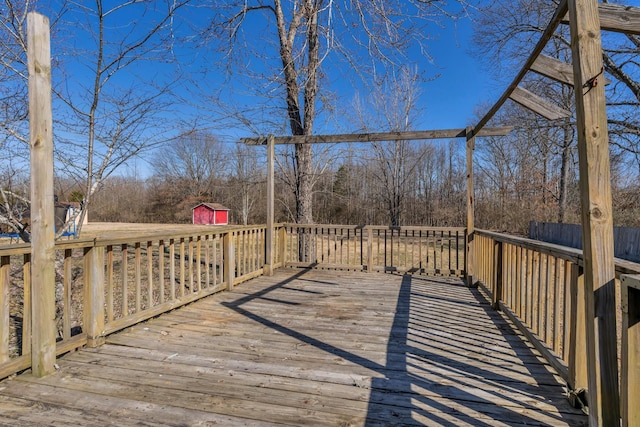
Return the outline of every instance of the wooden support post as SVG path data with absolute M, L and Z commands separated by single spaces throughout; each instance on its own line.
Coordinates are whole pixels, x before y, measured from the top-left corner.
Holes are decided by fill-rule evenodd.
M 273 275 L 274 255 L 274 218 L 275 214 L 274 209 L 274 168 L 275 148 L 273 135 L 270 135 L 267 140 L 267 208 L 266 231 L 266 240 L 264 274 L 268 276 Z
M 51 99 L 51 74 L 49 20 L 40 14 L 32 12 L 27 15 L 28 38 L 29 110 L 31 157 L 31 218 L 32 290 L 33 299 L 32 320 L 33 329 L 32 340 L 32 374 L 38 378 L 54 372 L 56 341 L 55 316 L 55 250 L 53 170 L 52 118 Z
M 569 287 L 570 296 L 569 311 L 570 309 L 568 330 L 569 338 L 569 357 L 568 361 L 570 394 L 570 400 L 573 406 L 578 407 L 587 403 L 583 401 L 585 397 L 583 393 L 588 387 L 586 343 L 585 290 L 584 276 L 583 269 L 576 264 L 571 263 L 571 267 Z M 577 398 L 581 400 L 581 403 L 577 402 Z
M 224 279 L 227 286 L 227 290 L 231 291 L 233 288 L 235 276 L 235 259 L 234 236 L 232 231 L 229 231 L 223 235 L 223 269 Z
M 366 268 L 368 273 L 374 272 L 373 271 L 373 227 L 369 226 L 367 228 L 366 226 L 367 236 L 367 264 Z
M 618 384 L 618 368 L 616 338 L 615 274 L 609 150 L 604 88 L 604 84 L 595 84 L 598 78 L 602 81 L 602 49 L 597 0 L 568 0 L 576 102 L 583 240 L 585 272 L 585 290 L 586 334 L 589 386 L 589 416 L 591 425 L 617 426 L 620 422 L 620 408 Z
M 493 290 L 492 303 L 492 307 L 495 311 L 499 309 L 499 304 L 503 297 L 503 243 L 495 240 L 494 245 L 494 281 L 495 285 Z
M 472 128 L 468 127 L 467 129 L 466 150 L 466 157 L 467 175 L 466 179 L 467 193 L 467 231 L 466 254 L 466 262 L 465 269 L 467 285 L 471 287 L 475 285 L 474 280 L 474 271 L 473 266 L 474 260 L 473 251 L 474 227 L 474 191 L 473 168 L 473 151 L 475 147 L 475 137 L 472 133 Z
M 282 268 L 286 267 L 286 241 L 287 237 L 286 228 L 284 225 L 279 228 L 279 257 L 280 263 Z
M 84 328 L 87 335 L 87 347 L 96 347 L 102 345 L 104 341 L 105 314 L 104 309 L 105 296 L 104 287 L 104 273 L 105 269 L 104 260 L 104 247 L 95 247 L 86 248 L 84 252 L 84 287 L 85 291 L 84 314 Z
M 640 400 L 640 275 L 624 275 L 621 281 L 622 320 L 623 324 L 622 333 L 622 370 L 621 374 L 622 414 L 623 427 L 640 426 L 640 408 L 637 404 Z

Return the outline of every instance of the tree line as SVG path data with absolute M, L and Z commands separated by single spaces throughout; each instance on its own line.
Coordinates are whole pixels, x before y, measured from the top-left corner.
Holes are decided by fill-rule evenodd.
M 312 198 L 316 222 L 330 224 L 422 225 L 433 226 L 466 226 L 466 163 L 463 139 L 430 141 L 406 141 L 403 161 L 407 164 L 418 159 L 415 167 L 399 168 L 398 185 L 390 187 L 382 174 L 375 148 L 370 144 L 335 145 L 326 147 L 326 166 L 318 169 Z M 226 143 L 212 135 L 201 135 L 172 141 L 151 163 L 151 175 L 145 178 L 133 176 L 110 177 L 97 194 L 90 216 L 91 221 L 191 223 L 191 208 L 201 202 L 218 202 L 231 209 L 231 222 L 237 224 L 253 224 L 266 222 L 266 171 L 265 148 Z M 556 222 L 560 211 L 560 172 L 561 154 L 551 149 L 548 139 L 554 137 L 554 131 L 532 135 L 531 129 L 517 128 L 507 137 L 478 138 L 474 155 L 476 212 L 476 225 L 481 228 L 526 235 L 530 220 Z M 640 226 L 640 189 L 635 179 L 629 179 L 623 166 L 613 165 L 614 223 L 621 226 Z M 276 222 L 295 222 L 295 196 L 286 182 L 287 168 L 286 157 L 293 153 L 278 146 L 276 168 Z M 569 181 L 564 209 L 565 223 L 580 222 L 577 162 L 570 162 Z M 57 187 L 62 195 L 74 194 L 72 181 L 60 179 Z M 394 148 L 397 142 L 380 143 Z M 537 161 L 548 156 L 548 162 Z
M 475 26 L 474 50 L 499 82 L 505 80 L 520 66 L 558 2 L 520 0 L 432 2 L 416 0 L 330 2 L 305 0 L 174 1 L 108 3 L 101 0 L 87 3 L 58 0 L 6 0 L 0 7 L 0 186 L 0 227 L 28 236 L 28 124 L 26 82 L 26 13 L 37 9 L 51 18 L 57 189 L 60 200 L 81 200 L 93 220 L 187 221 L 195 202 L 214 199 L 232 208 L 236 223 L 263 222 L 264 170 L 260 150 L 232 144 L 241 135 L 308 135 L 328 126 L 343 133 L 411 130 L 420 125 L 422 92 L 433 75 L 419 67 L 415 52 L 428 55 L 427 45 L 434 28 L 444 22 L 472 18 Z M 464 225 L 464 154 L 460 141 L 394 141 L 347 147 L 297 146 L 278 149 L 278 221 L 306 222 L 449 225 Z M 551 123 L 509 103 L 490 124 L 516 126 L 508 137 L 479 139 L 476 151 L 476 220 L 480 227 L 523 233 L 529 220 L 578 222 L 576 139 L 572 118 Z M 640 39 L 634 35 L 604 35 L 603 73 L 610 82 L 607 88 L 616 223 L 636 226 L 638 204 L 640 69 L 635 59 L 640 52 Z M 529 73 L 524 86 L 571 111 L 575 96 L 572 88 Z M 558 30 L 544 54 L 566 62 L 571 62 L 567 26 Z M 122 175 L 123 165 L 142 157 L 152 164 L 144 179 Z M 347 97 L 339 92 L 339 81 L 364 90 Z

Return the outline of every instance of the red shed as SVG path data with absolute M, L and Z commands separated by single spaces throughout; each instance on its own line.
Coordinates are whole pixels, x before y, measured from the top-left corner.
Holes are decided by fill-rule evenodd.
M 229 218 L 229 209 L 218 203 L 201 203 L 192 208 L 193 216 L 193 224 L 216 225 L 227 225 Z

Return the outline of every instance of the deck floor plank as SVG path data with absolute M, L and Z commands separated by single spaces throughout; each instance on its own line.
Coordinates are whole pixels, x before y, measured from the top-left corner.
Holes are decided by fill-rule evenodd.
M 0 383 L 0 425 L 296 425 L 365 426 L 412 425 L 535 426 L 587 425 L 587 418 L 567 404 L 559 377 L 507 319 L 493 310 L 479 291 L 466 288 L 459 279 L 416 277 L 400 275 L 281 269 L 273 277 L 261 277 L 238 286 L 233 291 L 217 294 L 108 337 L 105 345 L 68 354 L 58 361 L 60 369 L 48 377 L 36 380 L 27 373 Z

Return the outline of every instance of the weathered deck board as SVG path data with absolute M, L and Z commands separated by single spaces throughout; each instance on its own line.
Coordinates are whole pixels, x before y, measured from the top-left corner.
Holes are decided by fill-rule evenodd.
M 109 337 L 105 346 L 68 354 L 59 361 L 60 369 L 52 375 L 38 380 L 27 373 L 0 384 L 0 425 L 320 425 L 472 425 L 476 426 L 525 425 L 584 425 L 588 419 L 567 404 L 560 380 L 539 355 L 499 313 L 493 311 L 478 290 L 465 288 L 459 280 L 376 274 L 291 270 L 279 270 L 274 277 L 261 277 L 237 287 L 234 291 L 218 294 Z

